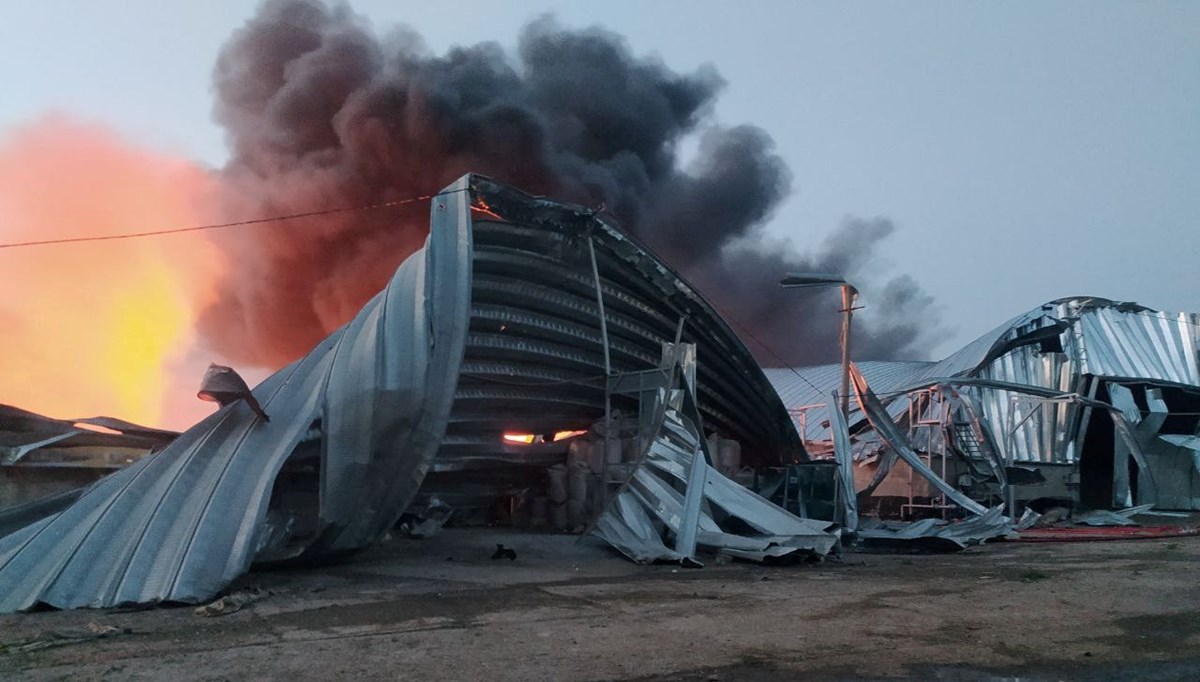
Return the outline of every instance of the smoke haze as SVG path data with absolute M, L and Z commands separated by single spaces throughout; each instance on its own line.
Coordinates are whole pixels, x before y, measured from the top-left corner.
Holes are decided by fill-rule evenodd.
M 836 360 L 837 296 L 779 289 L 778 280 L 789 271 L 843 272 L 856 283 L 869 307 L 856 324 L 855 356 L 860 359 L 919 357 L 937 327 L 931 300 L 910 276 L 881 281 L 875 274 L 877 245 L 895 230 L 889 220 L 848 218 L 818 249 L 806 252 L 765 236 L 762 229 L 791 189 L 791 176 L 766 132 L 751 125 L 721 126 L 711 113 L 724 82 L 712 67 L 677 74 L 655 58 L 635 56 L 620 36 L 602 29 L 569 30 L 544 17 L 523 28 L 513 53 L 492 42 L 432 54 L 413 31 L 399 27 L 381 36 L 348 8 L 309 0 L 272 0 L 228 40 L 215 67 L 216 118 L 226 129 L 232 158 L 220 174 L 224 210 L 231 218 L 285 214 L 403 199 L 435 192 L 466 172 L 480 172 L 530 192 L 608 209 L 626 228 L 687 277 L 731 320 L 764 364 L 808 364 Z M 401 261 L 424 242 L 428 207 L 417 203 L 409 210 L 348 213 L 222 232 L 215 237 L 229 260 L 228 274 L 199 323 L 213 347 L 232 361 L 274 367 L 296 358 L 355 313 L 387 280 Z M 681 142 L 694 134 L 700 141 L 696 158 L 684 168 L 678 157 Z

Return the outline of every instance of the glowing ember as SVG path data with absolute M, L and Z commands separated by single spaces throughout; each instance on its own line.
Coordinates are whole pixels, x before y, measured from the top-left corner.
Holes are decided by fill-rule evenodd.
M 483 198 L 475 198 L 470 207 L 474 211 L 481 213 L 495 220 L 503 222 L 503 218 L 492 210 L 489 204 Z
M 94 424 L 77 422 L 71 425 L 77 429 L 90 431 L 98 433 L 117 435 L 119 435 L 123 432 L 106 427 Z
M 545 435 L 517 433 L 505 433 L 503 436 L 504 441 L 514 444 L 525 444 L 523 445 L 557 442 L 582 435 L 588 432 L 584 430 L 567 430 Z
M 192 342 L 195 315 L 208 298 L 208 284 L 219 275 L 215 252 L 203 236 L 194 234 L 159 238 L 93 242 L 0 250 L 0 285 L 7 294 L 0 300 L 0 401 L 61 418 L 109 415 L 150 425 L 185 426 L 212 409 L 191 397 L 203 367 L 184 355 Z M 130 147 L 107 130 L 50 117 L 0 139 L 0 242 L 117 234 L 203 223 L 195 207 L 210 189 L 208 175 L 192 164 Z M 164 412 L 164 398 L 179 391 L 190 399 Z

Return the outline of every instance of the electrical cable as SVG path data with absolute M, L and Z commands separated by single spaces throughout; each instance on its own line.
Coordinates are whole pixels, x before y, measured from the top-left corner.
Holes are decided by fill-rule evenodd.
M 140 238 L 253 225 L 341 213 L 374 210 L 411 204 L 450 194 L 467 191 L 466 187 L 433 194 L 361 206 L 336 208 L 238 221 L 121 234 L 74 237 L 6 243 L 0 243 L 0 249 L 9 249 L 50 245 Z

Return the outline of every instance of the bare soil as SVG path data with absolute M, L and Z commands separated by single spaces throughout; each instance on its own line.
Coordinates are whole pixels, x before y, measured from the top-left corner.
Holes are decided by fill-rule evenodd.
M 189 605 L 142 610 L 50 611 L 0 616 L 0 679 L 240 680 L 245 679 L 731 680 L 854 679 L 1200 679 L 1200 538 L 1066 544 L 996 543 L 950 555 L 885 555 L 848 553 L 839 561 L 776 567 L 730 564 L 695 569 L 633 565 L 590 538 L 449 529 L 434 539 L 393 541 L 342 563 L 301 569 L 254 572 L 237 587 L 262 587 L 270 595 L 227 616 L 201 617 Z M 516 560 L 490 560 L 497 542 L 516 549 Z M 89 623 L 118 629 L 99 639 L 81 637 Z M 55 634 L 68 637 L 38 649 Z

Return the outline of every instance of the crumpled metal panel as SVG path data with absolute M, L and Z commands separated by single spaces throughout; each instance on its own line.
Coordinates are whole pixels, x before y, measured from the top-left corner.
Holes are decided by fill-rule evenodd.
M 503 443 L 502 433 L 513 428 L 537 433 L 588 426 L 603 414 L 604 343 L 587 252 L 591 241 L 597 257 L 614 371 L 637 371 L 657 366 L 659 345 L 685 320 L 684 339 L 700 348 L 696 390 L 706 425 L 742 443 L 747 460 L 774 463 L 799 460 L 805 453 L 785 410 L 746 348 L 702 297 L 672 270 L 587 208 L 538 199 L 476 175 L 466 175 L 432 200 L 430 237 L 424 249 L 406 260 L 387 287 L 355 317 L 302 360 L 273 375 L 252 392 L 271 420 L 258 420 L 242 400 L 229 405 L 191 429 L 163 451 L 100 481 L 62 512 L 0 538 L 0 612 L 45 604 L 67 607 L 207 599 L 247 569 L 256 556 L 277 559 L 354 550 L 371 544 L 393 525 L 422 484 L 429 489 L 433 464 L 453 474 L 469 469 L 483 486 L 499 486 L 487 467 L 525 462 Z M 278 475 L 290 457 L 310 458 L 319 449 L 320 475 L 316 529 L 299 536 L 285 509 L 271 506 Z
M 533 197 L 479 176 L 472 176 L 473 269 L 470 328 L 447 433 L 435 462 L 428 492 L 444 494 L 471 472 L 481 478 L 492 472 L 512 472 L 533 450 L 504 443 L 504 432 L 540 433 L 587 428 L 604 414 L 606 357 L 596 286 L 603 296 L 608 358 L 614 375 L 657 368 L 663 340 L 672 340 L 683 318 L 682 341 L 697 345 L 696 393 L 705 427 L 739 442 L 747 465 L 777 465 L 806 457 L 786 410 L 750 353 L 710 305 L 685 280 L 592 209 Z M 630 415 L 637 412 L 637 400 L 616 394 L 612 408 Z M 593 277 L 590 255 L 594 250 L 598 276 Z
M 912 448 L 867 384 L 860 372 L 852 365 L 851 376 L 860 407 L 871 425 L 887 445 L 917 473 L 928 480 L 933 486 L 967 511 L 977 515 L 983 515 L 987 510 L 983 507 L 936 474 Z
M 851 442 L 845 416 L 838 408 L 831 411 L 835 458 L 838 464 L 837 482 L 840 512 L 839 520 L 845 529 L 852 532 L 858 528 L 857 492 L 853 470 L 853 456 Z
M 689 420 L 671 409 L 664 414 L 663 429 L 648 449 L 645 462 L 634 471 L 629 484 L 617 495 L 597 521 L 594 533 L 631 559 L 640 563 L 694 559 L 693 553 L 696 545 L 748 560 L 763 561 L 798 552 L 826 555 L 838 541 L 838 536 L 830 531 L 832 523 L 797 517 L 732 481 L 708 465 L 700 448 L 700 440 Z M 724 531 L 714 517 L 714 508 L 752 529 L 753 533 L 733 533 Z M 669 547 L 663 539 L 667 532 L 676 538 L 676 547 Z
M 1026 393 L 1004 390 L 983 390 L 971 392 L 987 418 L 986 423 L 994 440 L 1002 446 L 1015 462 L 1076 462 L 1079 454 L 1072 446 L 1072 426 L 1078 422 L 1083 406 L 1075 402 L 1048 402 L 1029 399 Z M 1051 389 L 1061 394 L 1086 394 L 1085 379 L 1078 372 L 1079 364 L 1064 353 L 1039 353 L 1037 346 L 1021 346 L 1010 351 L 973 374 L 980 378 L 1013 384 Z
M 951 550 L 963 549 L 968 546 L 982 544 L 989 540 L 1008 536 L 1014 529 L 1009 518 L 1003 515 L 1003 506 L 996 506 L 981 514 L 962 521 L 952 522 L 931 518 L 905 524 L 899 523 L 886 523 L 870 520 L 857 534 L 859 539 L 869 543 L 884 543 L 892 545 L 910 545 L 928 548 L 938 547 Z
M 1003 383 L 1052 390 L 1060 394 L 1087 395 L 1090 383 L 1098 379 L 1139 381 L 1200 389 L 1200 313 L 1163 313 L 1136 304 L 1091 297 L 1080 297 L 1055 300 L 1002 324 L 939 362 L 864 362 L 857 365 L 880 397 L 939 383 L 943 378 L 972 377 Z M 989 388 L 968 390 L 993 438 L 1016 462 L 1078 462 L 1080 435 L 1076 430 L 1086 403 L 1074 402 L 1046 403 L 1027 399 L 1029 392 Z M 765 371 L 787 406 L 826 404 L 808 412 L 806 440 L 830 440 L 828 396 L 840 383 L 840 365 Z M 902 400 L 887 407 L 894 420 L 905 410 Z M 863 417 L 860 411 L 851 415 L 851 425 Z
M 1146 504 L 1119 510 L 1094 510 L 1075 516 L 1073 520 L 1075 524 L 1100 527 L 1109 526 L 1139 526 L 1138 522 L 1132 520 L 1133 516 L 1150 511 L 1156 505 L 1152 504 Z
M 1196 477 L 1200 476 L 1200 436 L 1194 436 L 1175 434 L 1159 434 L 1158 439 L 1183 451 L 1190 453 L 1192 460 L 1192 467 L 1189 473 L 1191 477 Z
M 790 368 L 767 368 L 762 371 L 789 410 L 804 406 L 820 406 L 811 409 L 804 421 L 805 441 L 827 441 L 832 439 L 830 406 L 831 394 L 836 390 L 840 390 L 841 370 L 840 363 L 810 367 Z M 886 395 L 896 390 L 901 390 L 933 363 L 920 361 L 864 361 L 856 364 L 873 388 L 877 388 L 877 394 Z M 849 424 L 861 420 L 862 416 L 852 402 Z M 798 419 L 794 418 L 797 428 L 801 427 Z M 896 408 L 902 410 L 903 404 Z
M 366 546 L 395 521 L 416 491 L 446 423 L 467 326 L 470 245 L 468 205 L 461 191 L 456 198 L 434 200 L 430 241 L 402 265 L 385 290 L 371 300 L 351 323 L 331 335 L 300 361 L 274 374 L 255 389 L 253 394 L 273 418 L 269 423 L 258 419 L 243 400 L 226 406 L 183 434 L 167 448 L 97 482 L 66 510 L 0 539 L 0 612 L 27 609 L 41 603 L 63 608 L 113 606 L 127 603 L 196 602 L 209 598 L 246 570 L 268 537 L 267 504 L 280 467 L 318 418 L 325 424 L 324 455 L 326 474 L 322 497 L 323 530 L 312 546 L 337 550 Z
M 35 451 L 52 446 L 56 449 L 85 447 L 133 450 L 143 449 L 147 451 L 164 446 L 178 436 L 176 432 L 141 426 L 113 418 L 101 417 L 74 419 L 55 419 L 0 403 L 0 466 L 15 465 Z M 80 425 L 97 426 L 108 431 L 93 430 Z M 45 464 L 53 464 L 55 460 L 33 459 Z M 9 505 L 10 501 L 0 500 L 0 508 Z

